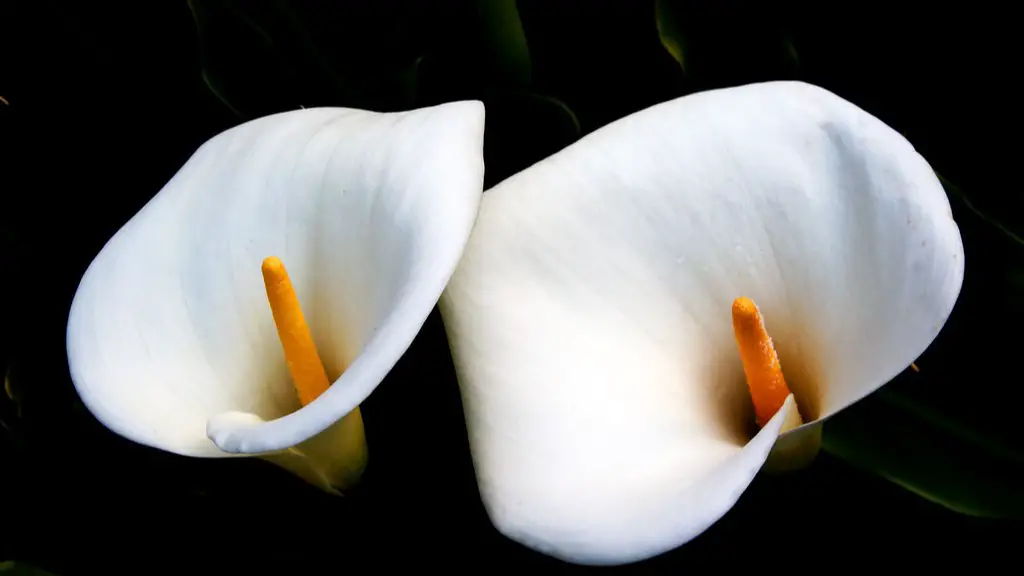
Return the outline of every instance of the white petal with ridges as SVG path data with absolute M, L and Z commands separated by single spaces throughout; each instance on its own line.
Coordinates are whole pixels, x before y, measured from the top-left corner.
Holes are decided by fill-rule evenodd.
M 110 240 L 87 270 L 76 294 L 68 323 L 67 344 L 72 378 L 85 404 L 108 428 L 136 442 L 180 454 L 207 457 L 289 450 L 328 429 L 367 398 L 408 347 L 436 302 L 457 263 L 477 215 L 483 175 L 482 146 L 484 110 L 479 102 L 462 102 L 406 112 L 386 114 L 339 108 L 302 109 L 261 118 L 222 132 L 203 145 L 157 195 Z M 261 275 L 261 261 L 271 255 L 284 261 L 333 386 L 301 410 L 283 358 Z
M 758 303 L 805 421 L 828 416 L 876 389 L 912 362 L 934 338 L 950 313 L 964 276 L 962 243 L 943 190 L 929 166 L 905 139 L 872 116 L 823 89 L 796 82 L 774 82 L 701 93 L 652 107 L 605 127 L 486 192 L 474 233 L 441 302 L 459 377 L 475 465 L 484 501 L 498 529 L 520 542 L 574 562 L 612 564 L 639 560 L 686 542 L 727 511 L 762 461 L 764 431 L 748 444 L 752 410 L 732 332 L 730 305 L 743 295 Z

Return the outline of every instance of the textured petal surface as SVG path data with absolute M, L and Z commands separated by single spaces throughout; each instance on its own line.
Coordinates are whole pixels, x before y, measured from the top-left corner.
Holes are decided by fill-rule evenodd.
M 759 304 L 800 410 L 808 422 L 835 412 L 887 382 L 929 345 L 952 310 L 963 276 L 963 247 L 945 195 L 928 164 L 903 137 L 872 116 L 823 89 L 797 82 L 771 82 L 697 94 L 649 108 L 605 127 L 486 192 L 471 240 L 441 302 L 460 381 L 475 465 L 486 506 L 500 531 L 527 545 L 579 563 L 617 563 L 637 560 L 677 546 L 699 533 L 734 503 L 733 491 L 745 487 L 762 455 L 764 431 L 749 444 L 752 410 L 732 332 L 730 307 L 734 298 L 746 295 Z
M 459 259 L 477 214 L 482 184 L 483 106 L 477 102 L 460 102 L 420 110 L 386 114 L 339 108 L 297 110 L 257 119 L 219 134 L 201 147 L 162 190 L 110 240 L 83 276 L 70 313 L 67 341 L 72 378 L 86 405 L 107 427 L 134 441 L 180 454 L 206 456 L 287 450 L 332 426 L 367 397 L 405 351 L 436 302 Z M 286 264 L 329 377 L 338 380 L 319 398 L 301 410 L 290 380 L 261 277 L 261 260 L 274 254 Z

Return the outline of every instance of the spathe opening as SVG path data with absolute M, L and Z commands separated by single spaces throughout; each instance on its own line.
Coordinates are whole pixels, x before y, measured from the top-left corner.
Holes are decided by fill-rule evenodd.
M 724 438 L 740 446 L 746 445 L 760 430 L 756 422 L 752 400 L 744 374 L 739 354 L 734 347 L 717 353 L 718 366 L 723 366 L 714 377 L 718 381 L 711 386 L 713 402 Z M 822 378 L 821 368 L 815 360 L 816 355 L 804 348 L 794 339 L 778 339 L 773 341 L 786 382 L 795 399 L 800 414 L 805 424 L 818 420 L 821 415 L 822 397 L 820 385 Z

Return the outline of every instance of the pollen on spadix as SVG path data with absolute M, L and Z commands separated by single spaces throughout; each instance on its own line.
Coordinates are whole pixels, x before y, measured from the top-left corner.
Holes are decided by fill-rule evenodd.
M 313 401 L 328 388 L 330 384 L 298 301 L 293 285 L 281 260 L 276 257 L 267 257 L 262 264 L 262 271 L 267 294 L 276 327 L 283 349 L 285 360 L 301 403 L 303 407 Z
M 739 297 L 732 304 L 732 319 L 735 338 L 741 358 L 745 376 L 755 410 L 757 425 L 763 426 L 781 409 L 790 393 L 784 377 L 777 353 L 765 327 L 764 320 L 757 306 L 749 297 Z M 803 424 L 797 410 L 792 410 L 788 420 L 796 420 L 795 425 Z
M 285 360 L 301 405 L 305 406 L 312 402 L 330 387 L 330 382 L 299 304 L 296 293 L 283 263 L 276 257 L 267 257 L 261 265 L 266 290 L 274 321 L 283 350 Z M 358 405 L 333 426 L 339 435 L 331 446 L 332 465 L 323 472 L 329 476 L 333 485 L 342 490 L 356 483 L 361 475 L 367 460 L 367 451 L 364 427 Z

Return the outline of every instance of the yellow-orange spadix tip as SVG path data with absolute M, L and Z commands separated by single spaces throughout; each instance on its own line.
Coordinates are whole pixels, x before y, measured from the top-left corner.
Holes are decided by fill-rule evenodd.
M 764 426 L 784 404 L 790 392 L 784 378 L 779 360 L 771 339 L 766 330 L 764 320 L 756 304 L 750 298 L 740 297 L 734 300 L 732 307 L 732 318 L 735 338 L 740 354 L 746 379 L 754 406 L 758 426 Z
M 279 258 L 271 256 L 263 259 L 262 270 L 267 294 L 274 320 L 283 349 L 285 359 L 301 404 L 306 405 L 313 401 L 328 388 L 330 384 L 306 321 L 300 307 L 296 294 L 284 265 Z

